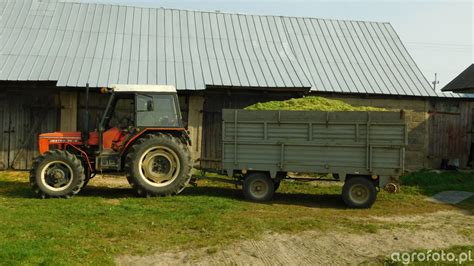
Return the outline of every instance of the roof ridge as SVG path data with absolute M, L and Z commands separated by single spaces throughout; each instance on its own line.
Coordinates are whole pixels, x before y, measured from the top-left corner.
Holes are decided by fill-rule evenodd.
M 218 14 L 239 15 L 248 16 L 271 17 L 306 19 L 316 19 L 328 21 L 335 21 L 358 22 L 370 23 L 381 24 L 391 24 L 387 21 L 381 21 L 359 20 L 327 18 L 318 17 L 302 16 L 278 15 L 262 14 L 253 14 L 236 12 L 232 12 L 216 10 L 213 11 L 181 8 L 163 7 L 151 7 L 135 5 L 133 3 L 127 4 L 121 4 L 99 3 L 100 0 L 83 2 L 79 0 L 58 0 L 56 1 L 64 3 L 85 4 L 92 4 L 108 6 L 129 7 L 147 9 L 160 9 L 174 11 L 198 12 L 201 13 Z

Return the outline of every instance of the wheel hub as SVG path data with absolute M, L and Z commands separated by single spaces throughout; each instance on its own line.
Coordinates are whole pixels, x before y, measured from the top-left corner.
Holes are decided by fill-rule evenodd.
M 168 184 L 174 180 L 179 173 L 179 168 L 180 164 L 177 155 L 172 151 L 164 147 L 157 147 L 151 149 L 145 153 L 140 162 L 140 167 L 142 174 L 146 181 L 150 183 L 154 186 L 164 186 Z
M 62 190 L 67 188 L 71 184 L 73 175 L 72 170 L 68 165 L 61 161 L 54 161 L 56 162 L 51 162 L 46 165 L 43 169 L 41 176 L 43 184 L 50 189 L 56 191 Z
M 252 188 L 251 190 L 257 198 L 258 197 L 265 195 L 268 188 L 265 183 L 259 180 L 257 180 L 252 184 Z
M 59 170 L 55 170 L 52 175 L 56 181 L 61 180 L 59 179 L 64 179 L 64 174 L 63 172 Z
M 370 194 L 370 192 L 368 188 L 362 185 L 358 184 L 355 185 L 351 187 L 349 195 L 350 196 L 352 201 L 358 203 L 362 204 L 369 200 Z

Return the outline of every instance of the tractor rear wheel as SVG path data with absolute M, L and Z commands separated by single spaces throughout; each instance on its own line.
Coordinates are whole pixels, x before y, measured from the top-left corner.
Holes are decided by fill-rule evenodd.
M 180 139 L 176 138 L 169 134 L 160 133 L 147 136 L 139 140 L 137 144 L 133 145 L 126 159 L 126 164 L 127 180 L 140 196 L 166 196 L 179 194 L 184 189 L 191 179 L 192 169 L 192 159 L 188 148 Z
M 79 159 L 74 155 L 66 151 L 60 150 L 52 150 L 37 158 L 33 164 L 32 170 L 30 172 L 30 184 L 33 188 L 34 192 L 43 198 L 51 197 L 52 198 L 68 198 L 75 195 L 80 191 L 84 184 L 85 178 L 85 171 Z

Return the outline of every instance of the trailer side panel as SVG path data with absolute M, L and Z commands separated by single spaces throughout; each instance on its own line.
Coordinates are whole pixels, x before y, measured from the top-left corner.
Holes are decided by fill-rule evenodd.
M 348 174 L 397 176 L 402 174 L 404 170 L 405 147 L 407 143 L 407 129 L 403 112 L 328 112 L 306 111 L 257 111 L 225 109 L 223 113 L 223 152 L 222 157 L 223 169 L 231 173 L 244 170 L 251 171 L 269 171 L 273 178 L 277 172 L 304 172 Z

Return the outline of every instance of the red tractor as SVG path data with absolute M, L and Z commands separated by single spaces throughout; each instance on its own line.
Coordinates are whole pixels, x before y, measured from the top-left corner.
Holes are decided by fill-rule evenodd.
M 143 85 L 116 85 L 109 89 L 103 89 L 104 93 L 111 94 L 97 131 L 89 132 L 88 127 L 89 121 L 88 106 L 86 106 L 85 132 L 60 132 L 41 134 L 39 138 L 39 149 L 41 156 L 35 160 L 30 177 L 30 183 L 36 193 L 43 198 L 50 197 L 67 198 L 77 194 L 97 172 L 124 171 L 130 184 L 140 196 L 149 196 L 172 195 L 180 193 L 190 181 L 193 163 L 188 147 L 190 139 L 183 125 L 176 89 L 171 86 Z M 86 102 L 89 101 L 89 91 L 87 87 Z

